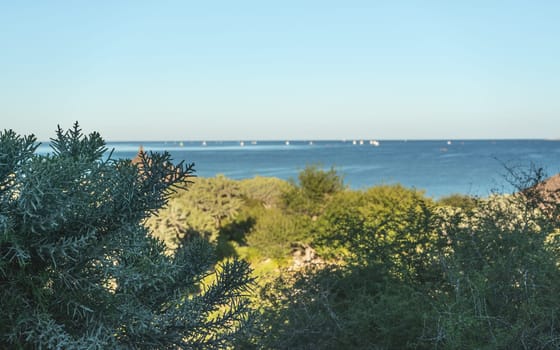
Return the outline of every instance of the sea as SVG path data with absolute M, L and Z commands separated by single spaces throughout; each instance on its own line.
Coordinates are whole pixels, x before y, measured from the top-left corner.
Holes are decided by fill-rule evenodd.
M 359 190 L 382 184 L 398 184 L 424 191 L 427 196 L 438 198 L 453 194 L 461 194 L 485 197 L 494 192 L 511 193 L 515 189 L 510 184 L 510 172 L 526 172 L 533 168 L 541 168 L 550 176 L 560 172 L 560 140 L 330 140 L 312 141 L 306 140 L 250 141 L 146 141 L 108 142 L 107 147 L 113 151 L 112 158 L 133 158 L 141 146 L 147 151 L 161 152 L 168 151 L 176 162 L 182 161 L 195 163 L 196 176 L 211 177 L 221 174 L 233 179 L 243 179 L 258 176 L 297 180 L 298 173 L 310 164 L 326 169 L 334 168 L 343 179 L 348 188 Z M 48 142 L 39 147 L 39 153 L 49 152 Z

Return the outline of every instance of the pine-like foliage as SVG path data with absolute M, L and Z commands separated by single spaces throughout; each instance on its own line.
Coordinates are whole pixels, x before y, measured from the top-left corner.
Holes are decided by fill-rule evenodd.
M 106 155 L 105 143 L 98 133 L 83 135 L 77 123 L 67 132 L 59 128 L 51 144 L 53 151 L 48 155 L 35 155 L 37 144 L 34 136 L 21 137 L 11 130 L 0 132 L 0 348 L 73 349 L 167 349 L 226 348 L 250 320 L 250 312 L 246 296 L 252 283 L 247 263 L 235 260 L 214 267 L 211 247 L 203 241 L 196 240 L 185 243 L 171 256 L 166 255 L 164 243 L 152 237 L 143 224 L 144 220 L 165 205 L 171 192 L 192 175 L 194 165 L 172 165 L 169 154 L 144 154 L 140 166 L 134 165 L 128 160 L 116 160 Z M 215 278 L 206 278 L 213 269 Z M 206 285 L 203 281 L 214 280 Z

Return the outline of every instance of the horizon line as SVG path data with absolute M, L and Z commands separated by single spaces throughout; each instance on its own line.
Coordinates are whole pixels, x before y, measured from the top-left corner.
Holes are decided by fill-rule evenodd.
M 106 139 L 104 138 L 105 143 L 131 142 L 162 142 L 166 143 L 193 142 L 249 142 L 248 146 L 252 142 L 334 142 L 347 142 L 360 141 L 367 142 L 372 141 L 387 142 L 430 141 L 452 141 L 456 142 L 467 141 L 560 141 L 560 137 L 555 138 L 545 137 L 538 138 L 522 137 L 473 138 L 465 138 L 380 138 L 322 138 L 310 139 L 297 138 L 253 139 L 249 138 L 227 139 L 204 139 L 200 138 L 192 139 Z M 36 142 L 45 143 L 50 143 L 51 139 L 47 140 L 39 140 Z

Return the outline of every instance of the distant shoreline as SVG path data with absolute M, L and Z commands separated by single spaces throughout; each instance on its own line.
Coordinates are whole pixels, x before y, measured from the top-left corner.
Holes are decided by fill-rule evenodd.
M 425 190 L 426 195 L 435 198 L 455 193 L 486 196 L 492 191 L 512 192 L 504 176 L 507 172 L 505 168 L 527 169 L 532 166 L 543 168 L 549 176 L 560 172 L 560 142 L 538 139 L 500 140 L 485 139 L 479 140 L 459 140 L 451 139 L 429 140 L 377 140 L 378 144 L 371 144 L 366 139 L 361 145 L 358 138 L 355 145 L 352 140 L 324 140 L 320 141 L 294 140 L 256 141 L 253 145 L 252 141 L 131 141 L 107 142 L 108 151 L 114 150 L 113 158 L 135 158 L 140 146 L 146 151 L 162 152 L 167 150 L 176 162 L 184 161 L 188 163 L 194 162 L 197 176 L 212 177 L 220 173 L 232 179 L 243 179 L 259 176 L 283 179 L 297 179 L 298 173 L 308 165 L 318 165 L 326 169 L 334 167 L 343 178 L 346 185 L 353 189 L 363 189 L 380 184 L 390 184 L 399 183 L 406 187 Z M 47 143 L 38 148 L 38 153 L 49 153 L 51 149 Z
M 182 139 L 160 140 L 156 139 L 152 140 L 138 140 L 134 139 L 126 140 L 111 140 L 105 139 L 106 143 L 167 143 L 188 142 L 205 142 L 226 143 L 243 141 L 248 143 L 249 146 L 252 141 L 268 143 L 271 142 L 284 142 L 288 141 L 293 142 L 307 142 L 311 141 L 316 142 L 349 142 L 362 140 L 365 141 L 375 140 L 381 142 L 435 142 L 440 141 L 445 142 L 449 141 L 456 142 L 477 142 L 494 141 L 498 142 L 505 141 L 545 141 L 560 142 L 560 137 L 556 138 L 456 138 L 414 139 L 391 139 L 369 138 L 330 139 L 314 139 L 310 138 L 306 139 L 293 139 L 289 138 L 279 139 L 253 139 L 249 138 L 227 139 L 203 139 L 199 138 L 195 139 Z M 39 143 L 50 143 L 50 140 L 40 140 Z

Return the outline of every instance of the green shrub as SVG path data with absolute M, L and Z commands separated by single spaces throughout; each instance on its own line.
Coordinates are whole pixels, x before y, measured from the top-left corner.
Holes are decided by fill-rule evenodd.
M 342 193 L 334 198 L 319 221 L 315 241 L 318 251 L 327 257 L 332 257 L 343 252 L 348 252 L 347 260 L 360 265 L 380 263 L 394 274 L 415 281 L 419 278 L 418 274 L 423 274 L 427 279 L 434 261 L 429 252 L 437 242 L 431 222 L 432 214 L 432 203 L 421 194 L 423 193 L 397 186 L 378 186 L 361 193 Z
M 58 129 L 56 138 L 52 140 L 53 152 L 49 155 L 33 155 L 37 145 L 33 136 L 21 137 L 10 131 L 0 132 L 0 307 L 0 348 L 13 349 L 87 349 L 222 348 L 228 346 L 249 321 L 250 310 L 246 295 L 251 285 L 248 264 L 234 259 L 215 268 L 215 281 L 205 286 L 200 284 L 213 268 L 212 248 L 202 240 L 185 241 L 172 256 L 165 255 L 165 245 L 150 235 L 142 222 L 166 204 L 171 191 L 191 174 L 192 166 L 172 165 L 169 153 L 142 155 L 141 170 L 129 160 L 104 159 L 105 144 L 97 132 L 84 137 L 77 124 L 67 132 Z
M 437 244 L 431 223 L 431 202 L 424 197 L 422 193 L 397 186 L 379 186 L 364 192 L 345 191 L 334 194 L 313 226 L 313 245 L 321 255 L 335 263 L 324 265 L 311 266 L 297 271 L 286 270 L 276 281 L 264 287 L 261 293 L 264 322 L 262 328 L 263 335 L 256 342 L 263 348 L 294 349 L 314 348 L 319 349 L 347 348 L 358 349 L 391 349 L 429 347 L 422 338 L 426 329 L 425 322 L 431 320 L 436 310 L 430 303 L 432 296 L 426 291 L 434 286 L 441 275 L 440 269 L 434 267 L 435 260 L 431 255 Z
M 454 208 L 458 208 L 466 211 L 474 209 L 477 205 L 478 198 L 474 197 L 460 194 L 450 194 L 452 195 L 445 196 L 439 199 L 437 202 L 439 205 L 446 206 Z
M 309 219 L 304 217 L 287 214 L 278 209 L 272 209 L 268 210 L 262 209 L 255 213 L 255 223 L 246 237 L 246 241 L 249 246 L 257 249 L 263 258 L 271 258 L 279 260 L 291 259 L 291 248 L 294 243 L 305 242 L 309 237 Z
M 322 255 L 335 263 L 331 265 L 313 266 L 303 270 L 287 270 L 275 281 L 262 288 L 260 301 L 263 312 L 261 334 L 253 339 L 257 347 L 285 349 L 347 349 L 434 349 L 554 349 L 560 347 L 560 286 L 558 224 L 542 211 L 538 198 L 527 198 L 528 192 L 508 196 L 498 195 L 472 202 L 469 210 L 449 210 L 435 206 L 420 193 L 397 186 L 380 186 L 364 192 L 341 192 L 333 197 L 314 226 L 314 245 Z
M 304 214 L 311 217 L 314 217 L 320 214 L 331 196 L 344 189 L 343 181 L 334 168 L 327 171 L 320 169 L 317 165 L 308 166 L 298 174 L 298 184 L 293 183 L 292 188 L 287 191 L 284 196 L 284 200 L 288 209 L 295 213 Z
M 439 302 L 439 331 L 441 343 L 450 348 L 478 348 L 539 349 L 558 348 L 560 344 L 559 316 L 560 312 L 560 273 L 558 269 L 559 253 L 546 242 L 554 230 L 548 219 L 523 196 L 494 196 L 480 203 L 470 216 L 457 214 L 443 218 L 442 232 L 447 237 L 451 253 L 442 257 L 448 287 Z
M 428 297 L 424 294 L 419 293 L 409 285 L 392 280 L 377 265 L 359 266 L 326 265 L 309 267 L 303 270 L 285 271 L 276 281 L 272 282 L 261 289 L 261 301 L 263 308 L 263 323 L 261 333 L 254 341 L 261 348 L 286 349 L 393 349 L 420 348 L 426 345 L 422 340 L 426 320 L 433 311 Z
M 317 166 L 308 166 L 298 174 L 299 186 L 302 191 L 304 196 L 314 202 L 317 202 L 323 199 L 325 195 L 330 195 L 340 191 L 343 189 L 343 181 L 334 168 L 329 169 L 328 171 L 322 170 Z
M 146 222 L 147 227 L 153 232 L 155 236 L 165 241 L 170 249 L 176 248 L 183 239 L 187 239 L 197 236 L 203 237 L 214 243 L 217 239 L 220 231 L 225 224 L 236 217 L 244 204 L 239 182 L 227 178 L 221 175 L 212 178 L 200 178 L 192 179 L 188 191 L 180 190 L 172 196 L 167 207 L 160 210 L 157 215 L 149 218 Z
M 253 201 L 266 208 L 277 208 L 281 206 L 283 201 L 283 196 L 290 188 L 290 184 L 286 181 L 277 178 L 256 176 L 256 177 L 250 179 L 240 180 L 239 184 L 245 197 L 250 201 Z

